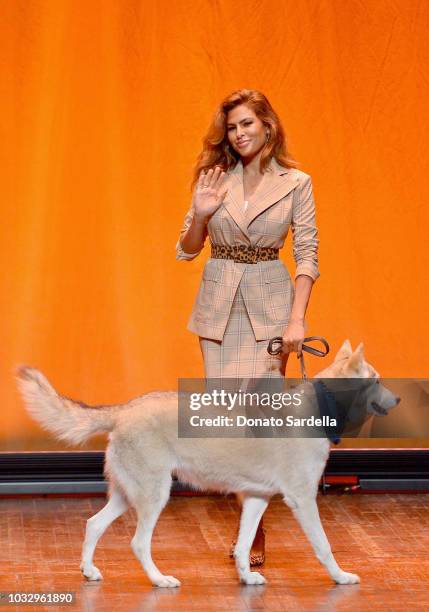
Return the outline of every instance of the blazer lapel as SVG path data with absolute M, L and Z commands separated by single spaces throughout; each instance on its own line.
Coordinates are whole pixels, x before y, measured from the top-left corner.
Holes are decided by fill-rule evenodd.
M 271 158 L 269 166 L 256 190 L 252 195 L 253 203 L 248 206 L 247 211 L 244 210 L 243 166 L 240 159 L 235 167 L 230 171 L 228 191 L 224 201 L 224 206 L 246 237 L 250 240 L 248 229 L 248 225 L 260 214 L 269 207 L 284 197 L 293 189 L 297 186 L 298 180 L 295 176 L 291 175 L 288 169 L 279 165 L 275 159 Z
M 244 209 L 244 199 L 243 176 L 243 169 L 241 160 L 240 159 L 235 168 L 230 171 L 228 191 L 224 201 L 224 206 L 246 237 L 250 240 L 248 232 Z
M 246 225 L 250 225 L 253 220 L 264 211 L 285 196 L 298 185 L 298 181 L 297 177 L 290 173 L 288 168 L 281 167 L 273 157 L 269 165 L 270 170 L 264 174 L 264 176 L 256 191 L 252 196 L 253 203 L 249 204 L 245 218 Z

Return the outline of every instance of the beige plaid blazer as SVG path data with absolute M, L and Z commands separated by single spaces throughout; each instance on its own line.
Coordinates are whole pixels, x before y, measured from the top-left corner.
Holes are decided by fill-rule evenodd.
M 264 247 L 282 248 L 291 226 L 293 239 L 293 252 L 296 265 L 295 278 L 301 274 L 308 275 L 315 281 L 319 276 L 317 255 L 318 241 L 311 177 L 300 170 L 284 168 L 272 157 L 268 172 L 265 172 L 245 211 L 244 205 L 243 168 L 241 161 L 227 173 L 226 183 L 228 190 L 223 203 L 210 219 L 207 225 L 207 232 L 212 244 L 227 245 L 250 245 Z M 200 285 L 188 325 L 189 330 L 203 337 L 222 341 L 235 294 L 239 285 L 246 305 L 256 340 L 263 340 L 282 334 L 289 320 L 294 294 L 294 288 L 289 272 L 281 260 L 253 263 L 239 263 L 232 260 L 209 258 L 205 265 Z M 180 241 L 191 223 L 194 211 L 192 198 L 191 207 L 186 215 L 176 248 L 176 260 L 193 260 L 201 251 L 191 254 L 183 251 Z

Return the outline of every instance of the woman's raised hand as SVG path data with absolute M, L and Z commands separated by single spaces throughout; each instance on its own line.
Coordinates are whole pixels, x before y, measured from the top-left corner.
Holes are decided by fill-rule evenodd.
M 224 184 L 226 173 L 216 166 L 215 170 L 209 169 L 206 174 L 203 169 L 200 173 L 194 197 L 195 215 L 202 219 L 207 220 L 213 215 L 222 203 L 228 190 Z

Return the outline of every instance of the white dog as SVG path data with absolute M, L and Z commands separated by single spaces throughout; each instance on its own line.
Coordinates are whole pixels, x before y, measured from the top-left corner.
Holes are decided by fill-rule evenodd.
M 109 501 L 103 509 L 88 520 L 82 554 L 81 571 L 88 580 L 99 580 L 103 577 L 93 563 L 93 555 L 97 542 L 108 526 L 132 505 L 137 510 L 138 524 L 131 546 L 153 585 L 161 587 L 175 587 L 181 584 L 175 577 L 162 574 L 151 558 L 151 537 L 158 518 L 169 498 L 173 472 L 178 474 L 180 479 L 204 490 L 242 493 L 244 497 L 239 534 L 234 554 L 240 580 L 247 584 L 263 584 L 266 580 L 260 573 L 249 571 L 249 552 L 259 523 L 272 495 L 280 493 L 294 514 L 312 545 L 316 555 L 334 581 L 340 584 L 352 584 L 360 581 L 357 575 L 343 571 L 335 560 L 320 520 L 316 500 L 318 485 L 329 455 L 329 440 L 325 438 L 238 439 L 216 438 L 178 438 L 177 425 L 178 395 L 174 392 L 151 392 L 122 405 L 91 407 L 59 395 L 39 370 L 23 367 L 18 372 L 18 382 L 29 412 L 45 428 L 61 439 L 73 444 L 81 443 L 97 432 L 110 431 L 110 441 L 106 450 L 105 473 L 109 483 Z M 349 341 L 345 341 L 331 365 L 318 374 L 318 378 L 367 378 L 368 384 L 362 400 L 369 414 L 385 414 L 400 401 L 379 382 L 377 372 L 364 360 L 362 344 L 353 352 Z M 313 386 L 308 381 L 307 402 L 317 402 Z

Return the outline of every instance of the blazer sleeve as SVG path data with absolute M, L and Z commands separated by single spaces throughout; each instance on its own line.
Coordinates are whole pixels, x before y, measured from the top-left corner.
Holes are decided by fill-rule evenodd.
M 315 216 L 315 209 L 312 186 L 312 181 L 310 176 L 306 175 L 299 189 L 299 193 L 293 205 L 292 218 L 291 224 L 293 239 L 293 253 L 296 264 L 295 278 L 301 274 L 308 275 L 315 281 L 320 275 L 318 267 L 318 246 L 319 242 Z
M 186 233 L 192 221 L 194 213 L 193 202 L 192 202 L 191 206 L 187 213 L 185 217 L 183 226 L 180 232 L 179 239 L 176 245 L 176 260 L 186 260 L 190 261 L 197 257 L 200 253 L 202 251 L 203 247 L 198 251 L 194 253 L 187 253 L 182 249 L 181 244 L 181 239 Z M 206 228 L 204 238 L 204 243 L 207 236 L 207 226 Z

